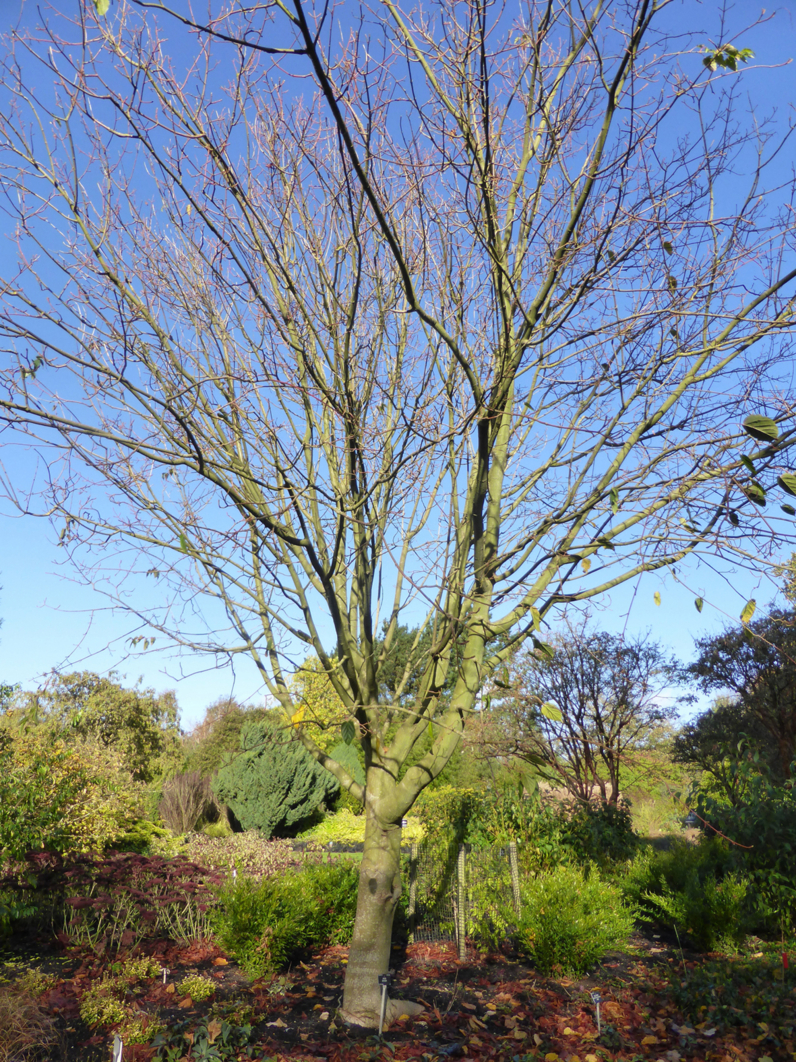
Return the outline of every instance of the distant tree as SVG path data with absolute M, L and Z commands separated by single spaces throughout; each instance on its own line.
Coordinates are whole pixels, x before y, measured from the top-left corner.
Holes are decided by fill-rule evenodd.
M 203 720 L 186 738 L 183 746 L 188 772 L 198 772 L 202 777 L 209 778 L 224 764 L 239 752 L 241 733 L 247 723 L 261 721 L 269 715 L 264 708 L 251 708 L 240 705 L 234 698 L 222 697 L 209 706 Z
M 284 835 L 296 829 L 316 812 L 321 804 L 335 797 L 339 787 L 335 779 L 318 764 L 299 740 L 286 734 L 283 728 L 265 720 L 255 723 L 247 723 L 241 734 L 241 751 L 219 770 L 213 784 L 218 799 L 230 807 L 243 829 L 259 829 L 265 836 Z
M 494 740 L 501 749 L 535 765 L 546 776 L 558 782 L 577 800 L 588 803 L 597 793 L 604 803 L 617 804 L 627 766 L 643 767 L 643 756 L 675 713 L 659 704 L 661 690 L 675 681 L 678 670 L 659 645 L 642 636 L 627 639 L 581 626 L 551 640 L 554 656 L 523 653 L 516 657 L 508 677 L 509 694 L 502 699 L 502 730 Z
M 734 707 L 720 711 L 711 718 L 703 716 L 678 744 L 678 756 L 704 756 L 711 743 L 719 742 L 716 748 L 727 748 L 743 734 L 748 735 L 770 765 L 775 777 L 786 779 L 793 776 L 793 762 L 796 755 L 796 609 L 773 609 L 760 619 L 728 627 L 719 634 L 696 640 L 698 657 L 686 670 L 706 692 L 730 693 L 736 703 Z
M 42 690 L 24 695 L 23 702 L 30 719 L 52 727 L 66 739 L 94 738 L 102 747 L 118 751 L 135 780 L 149 782 L 161 775 L 170 773 L 179 763 L 180 749 L 177 700 L 173 691 L 158 694 L 152 689 L 122 687 L 115 671 L 104 677 L 89 671 L 55 676 Z
M 674 762 L 707 773 L 720 793 L 734 806 L 743 799 L 749 772 L 739 769 L 741 762 L 750 760 L 756 753 L 760 769 L 770 774 L 777 772 L 778 761 L 770 735 L 754 714 L 737 698 L 719 697 L 711 708 L 685 724 L 674 738 L 672 744 L 672 757 Z

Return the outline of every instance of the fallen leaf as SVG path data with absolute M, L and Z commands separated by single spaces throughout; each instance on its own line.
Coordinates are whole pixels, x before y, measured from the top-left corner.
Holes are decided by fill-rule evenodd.
M 218 957 L 213 960 L 213 965 L 218 966 L 223 966 L 228 965 L 228 960 L 222 957 Z
M 559 1054 L 552 1052 L 545 1054 L 545 1062 L 558 1062 L 559 1058 Z
M 658 1043 L 658 1037 L 653 1035 L 647 1035 L 641 1041 L 642 1045 L 646 1046 L 653 1045 Z
M 578 1035 L 576 1031 L 571 1028 L 567 1026 L 563 1029 L 563 1034 L 567 1036 L 574 1036 Z
M 287 1028 L 286 1023 L 279 1018 L 278 1017 L 275 1021 L 267 1023 L 267 1027 Z
M 513 1038 L 520 1041 L 527 1038 L 527 1033 L 519 1029 L 515 1028 L 513 1032 Z
M 177 1005 L 179 1009 L 190 1009 L 193 1005 L 193 1001 L 191 997 L 187 996 L 186 998 L 180 1001 L 178 1005 Z
M 166 994 L 174 994 L 176 990 L 175 986 L 172 982 L 166 986 L 165 990 Z
M 543 1041 L 542 1042 L 542 1038 L 537 1032 L 533 1037 L 536 1046 L 540 1046 Z
M 325 1021 L 329 1020 L 329 1013 L 328 1011 L 324 1011 L 319 1015 L 320 1020 Z
M 220 1022 L 216 1020 L 214 1020 L 207 1023 L 208 1040 L 210 1044 L 213 1044 L 221 1032 L 222 1026 Z
M 472 1036 L 469 1040 L 469 1044 L 478 1047 L 483 1047 L 483 1042 L 478 1037 Z

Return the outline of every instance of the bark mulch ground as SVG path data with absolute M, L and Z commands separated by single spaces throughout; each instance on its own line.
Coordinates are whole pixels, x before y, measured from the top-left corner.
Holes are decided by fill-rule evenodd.
M 159 1055 L 169 1062 L 221 1062 L 248 1058 L 347 1062 L 388 1059 L 428 1062 L 452 1058 L 492 1059 L 496 1062 L 602 1062 L 651 1060 L 655 1062 L 775 1062 L 796 1058 L 793 1036 L 796 1019 L 796 984 L 764 963 L 689 955 L 657 937 L 637 935 L 632 953 L 610 955 L 585 978 L 543 977 L 512 954 L 480 955 L 474 950 L 461 962 L 452 943 L 418 944 L 396 948 L 392 997 L 421 1001 L 426 1011 L 418 1020 L 399 1020 L 380 1039 L 370 1031 L 347 1027 L 338 1016 L 348 950 L 334 947 L 271 979 L 250 981 L 230 958 L 208 942 L 187 947 L 155 942 L 143 950 L 168 969 L 166 982 L 151 979 L 133 991 L 132 1006 L 142 1015 L 157 1015 L 167 1028 Z M 54 980 L 38 1000 L 43 1015 L 55 1023 L 51 1043 L 37 1056 L 50 1062 L 109 1062 L 112 1031 L 87 1027 L 78 1014 L 82 995 L 117 963 L 33 939 L 7 942 L 0 954 L 0 978 L 11 987 L 32 968 Z M 216 987 L 212 997 L 200 1003 L 179 994 L 178 983 L 189 974 L 208 976 Z M 124 1045 L 124 1062 L 148 1062 L 158 1054 L 150 1045 Z M 600 1027 L 593 995 L 600 994 Z

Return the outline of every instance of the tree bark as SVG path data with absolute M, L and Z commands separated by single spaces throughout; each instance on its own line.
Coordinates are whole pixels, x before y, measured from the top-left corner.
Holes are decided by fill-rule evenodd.
M 380 1023 L 381 989 L 378 978 L 389 971 L 394 914 L 402 891 L 400 869 L 400 822 L 383 824 L 376 813 L 377 802 L 369 796 L 366 802 L 366 823 L 364 849 L 359 882 L 357 910 L 345 981 L 342 1017 L 353 1024 L 375 1027 Z M 401 1001 L 388 1000 L 385 1027 L 403 1014 L 413 1016 L 423 1011 L 422 1005 Z

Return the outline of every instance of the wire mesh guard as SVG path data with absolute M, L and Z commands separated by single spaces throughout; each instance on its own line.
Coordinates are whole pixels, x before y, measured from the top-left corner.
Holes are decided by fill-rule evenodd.
M 404 864 L 404 880 L 408 887 L 407 912 L 411 942 L 456 941 L 463 956 L 465 937 L 473 936 L 483 943 L 497 944 L 505 937 L 520 906 L 518 852 L 516 843 L 474 850 L 470 846 L 424 842 L 419 845 L 413 844 Z

